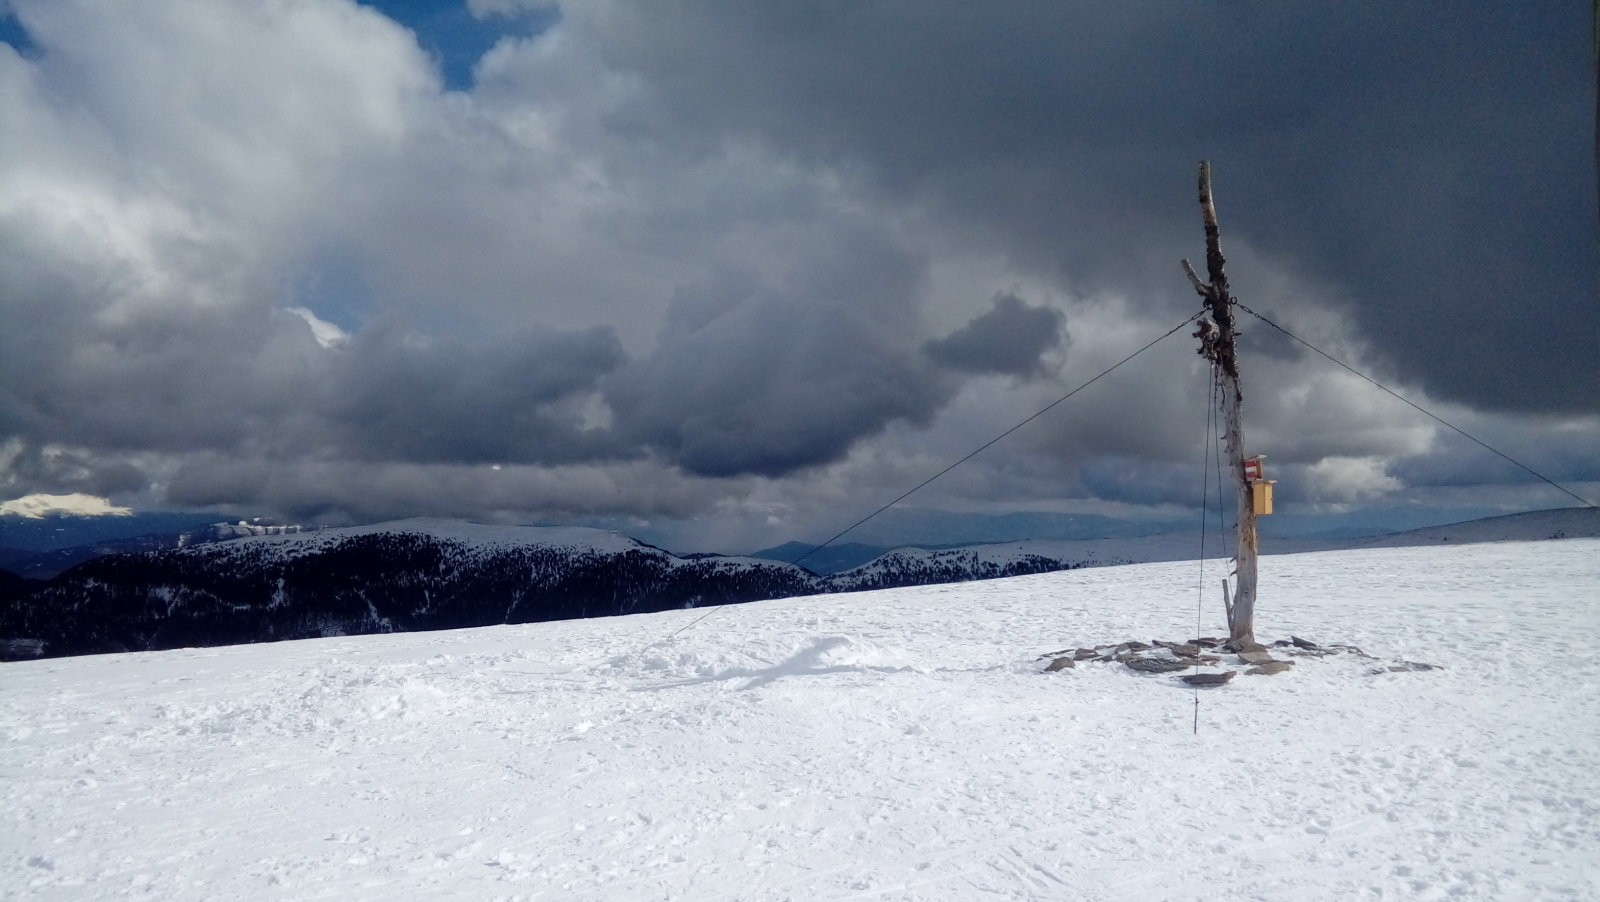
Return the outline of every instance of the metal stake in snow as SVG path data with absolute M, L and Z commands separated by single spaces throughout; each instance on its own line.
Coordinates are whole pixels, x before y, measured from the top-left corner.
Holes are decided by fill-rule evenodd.
M 1253 616 L 1256 593 L 1258 548 L 1252 487 L 1246 477 L 1239 372 L 1235 343 L 1234 303 L 1224 271 L 1225 260 L 1220 249 L 1220 233 L 1212 197 L 1209 162 L 1200 161 L 1198 194 L 1203 213 L 1209 282 L 1202 282 L 1187 258 L 1181 262 L 1187 276 L 1209 309 L 1209 319 L 1202 319 L 1194 336 L 1200 339 L 1199 353 L 1212 361 L 1221 392 L 1225 431 L 1224 444 L 1237 496 L 1237 532 L 1236 583 L 1231 598 L 1224 592 L 1231 642 L 1237 647 L 1254 643 Z

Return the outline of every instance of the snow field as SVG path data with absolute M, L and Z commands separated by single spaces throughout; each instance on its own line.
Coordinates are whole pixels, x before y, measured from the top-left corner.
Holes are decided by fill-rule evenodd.
M 1044 675 L 1038 654 L 1079 645 L 1194 636 L 1201 592 L 1207 634 L 1218 632 L 1221 565 L 1181 562 L 1065 572 L 986 582 L 774 601 L 725 608 L 678 636 L 667 637 L 702 612 L 16 663 L 0 669 L 4 825 L 0 896 L 7 899 L 1039 900 L 1600 899 L 1600 667 L 1594 656 L 1600 539 L 1335 552 L 1263 558 L 1258 635 L 1354 643 L 1379 658 L 1298 659 L 1294 671 L 1202 692 L 1105 663 Z M 1441 671 L 1372 674 L 1398 659 L 1444 665 Z

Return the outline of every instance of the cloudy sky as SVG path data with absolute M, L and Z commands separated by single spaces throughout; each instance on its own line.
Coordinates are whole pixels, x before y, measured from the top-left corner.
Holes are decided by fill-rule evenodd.
M 1204 256 L 1194 185 L 1197 160 L 1211 159 L 1233 289 L 1244 303 L 1581 495 L 1600 501 L 1600 352 L 1590 9 L 1569 0 L 1441 4 L 1123 3 L 646 0 L 355 2 L 348 0 L 0 0 L 0 500 L 76 492 L 139 510 L 200 508 L 329 524 L 422 515 L 613 526 L 679 549 L 737 549 L 830 536 L 1184 320 L 1199 305 L 1177 262 Z M 1532 509 L 1577 503 L 1254 321 L 1244 324 L 1247 443 L 1267 455 L 1284 514 L 1327 518 Z M 1209 380 L 1187 328 L 913 497 L 912 506 L 968 515 L 1026 511 L 1185 518 L 1200 500 Z

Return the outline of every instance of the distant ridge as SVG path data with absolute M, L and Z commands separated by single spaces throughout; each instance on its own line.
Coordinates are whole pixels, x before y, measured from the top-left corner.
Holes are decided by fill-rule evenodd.
M 886 556 L 920 555 L 930 559 L 964 550 L 979 552 L 981 558 L 992 562 L 1024 556 L 1051 558 L 1087 567 L 1193 559 L 1200 557 L 1201 534 L 1197 529 L 1148 535 L 1079 539 L 1031 539 L 957 546 L 904 546 L 896 548 L 876 548 L 865 545 L 847 545 L 840 558 L 853 564 L 839 569 L 838 576 L 872 566 Z M 1263 539 L 1262 550 L 1266 555 L 1331 550 L 1505 541 L 1537 541 L 1549 539 L 1600 537 L 1600 508 L 1571 507 L 1506 515 L 1378 535 Z M 789 560 L 807 553 L 811 546 L 793 542 L 757 553 L 753 556 Z M 1231 548 L 1232 534 L 1208 530 L 1205 557 L 1223 556 L 1224 546 Z M 801 563 L 808 566 L 818 559 L 830 563 L 830 546 L 804 558 Z M 819 566 L 811 568 L 826 573 L 830 570 Z
M 148 552 L 226 541 L 251 536 L 292 534 L 309 531 L 304 526 L 265 524 L 258 521 L 246 521 L 213 523 L 202 526 L 192 526 L 181 531 L 147 533 L 129 537 L 105 539 L 83 544 L 36 551 L 9 549 L 0 554 L 0 567 L 24 578 L 38 580 L 50 579 L 83 562 L 108 555 Z
M 801 568 L 744 558 L 682 558 L 615 533 L 586 528 L 485 526 L 455 521 L 421 519 L 283 535 L 263 535 L 135 554 L 115 554 L 89 560 L 45 583 L 0 585 L 14 594 L 0 600 L 0 655 L 51 656 L 246 643 L 310 637 L 418 631 L 618 615 L 801 595 L 816 591 L 816 576 Z
M 1092 540 L 1032 540 L 940 549 L 902 548 L 880 555 L 867 563 L 825 576 L 791 564 L 753 558 L 673 554 L 614 532 L 586 528 L 488 526 L 448 520 L 418 519 L 363 526 L 237 538 L 93 558 L 48 581 L 0 578 L 0 659 L 260 642 L 308 637 L 418 631 L 568 619 L 730 604 L 783 597 L 951 583 L 1123 564 L 1195 559 L 1201 553 L 1199 532 Z M 1364 548 L 1600 537 L 1600 509 L 1574 508 L 1504 516 L 1357 540 L 1277 540 L 1264 547 L 1269 554 Z M 1226 557 L 1222 536 L 1210 534 L 1205 557 Z
M 1573 507 L 1513 514 L 1416 529 L 1403 532 L 1351 541 L 1341 547 L 1404 547 L 1448 543 L 1461 544 L 1504 541 L 1534 541 L 1555 539 L 1600 537 L 1600 508 Z

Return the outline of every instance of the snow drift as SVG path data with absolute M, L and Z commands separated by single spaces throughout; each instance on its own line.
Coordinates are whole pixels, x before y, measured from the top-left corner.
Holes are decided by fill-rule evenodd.
M 1191 562 L 1088 569 L 978 583 L 767 601 L 727 608 L 675 636 L 698 612 L 4 664 L 0 708 L 8 774 L 0 789 L 9 827 L 0 896 L 19 899 L 214 898 L 600 900 L 1108 900 L 1591 899 L 1600 897 L 1600 665 L 1592 649 L 1600 540 L 1577 540 L 1271 556 L 1263 560 L 1259 635 L 1355 643 L 1380 660 L 1332 656 L 1202 693 L 1110 663 L 1045 674 L 1037 655 L 1067 645 L 1188 636 L 1219 624 L 1221 612 L 1196 602 L 1222 571 Z M 1441 671 L 1391 673 L 1379 664 L 1400 659 L 1437 663 Z

